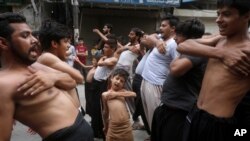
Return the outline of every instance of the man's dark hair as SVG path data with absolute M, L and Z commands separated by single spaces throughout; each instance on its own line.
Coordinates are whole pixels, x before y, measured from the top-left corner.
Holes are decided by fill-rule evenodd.
M 109 45 L 110 47 L 111 48 L 115 50 L 116 50 L 117 46 L 117 39 L 113 38 L 108 38 L 107 42 L 106 40 L 105 43 Z
M 179 18 L 175 16 L 171 15 L 173 14 L 169 14 L 167 15 L 160 20 L 163 21 L 167 20 L 168 21 L 170 26 L 172 27 L 177 26 L 178 22 L 179 22 Z
M 136 36 L 138 36 L 140 38 L 143 36 L 144 32 L 140 29 L 136 27 L 135 27 L 130 30 L 134 32 L 135 32 Z
M 41 27 L 39 31 L 39 38 L 41 45 L 43 49 L 44 50 L 48 50 L 51 46 L 51 42 L 54 41 L 59 43 L 61 39 L 66 38 L 70 38 L 72 35 L 68 27 L 55 21 L 49 20 L 47 20 L 43 22 Z
M 203 23 L 199 20 L 195 18 L 196 19 L 190 19 L 183 22 L 181 22 L 177 25 L 175 29 L 177 35 L 178 34 L 179 34 L 183 36 L 188 39 L 201 38 L 203 35 L 205 31 L 205 27 Z
M 129 74 L 126 70 L 119 68 L 117 69 L 116 69 L 112 72 L 111 77 L 117 76 L 117 75 L 124 78 L 126 82 L 129 76 Z
M 32 35 L 37 39 L 39 39 L 39 33 L 40 35 L 39 31 L 32 31 Z
M 0 28 L 1 26 L 0 33 L 0 37 L 2 37 L 8 40 L 9 41 L 11 40 L 11 36 L 14 31 L 14 30 L 10 25 L 10 24 L 15 23 L 26 23 L 26 18 L 23 16 L 19 14 L 15 13 L 7 12 L 8 13 L 4 13 L 0 14 Z
M 231 7 L 237 9 L 240 15 L 243 15 L 249 12 L 250 12 L 250 1 L 248 0 L 217 0 L 217 8 L 221 8 L 225 6 Z M 250 20 L 248 23 L 248 27 L 250 24 Z
M 240 15 L 243 15 L 250 11 L 250 1 L 248 0 L 217 0 L 217 8 L 221 8 L 225 6 L 230 6 L 228 7 L 236 8 L 239 12 Z
M 110 31 L 111 32 L 113 28 L 112 24 L 107 23 L 103 26 L 107 26 L 107 27 Z

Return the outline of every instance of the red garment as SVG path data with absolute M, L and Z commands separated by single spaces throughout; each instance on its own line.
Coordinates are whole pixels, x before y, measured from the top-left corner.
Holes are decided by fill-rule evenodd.
M 85 53 L 86 55 L 87 48 L 84 44 L 80 44 L 76 46 L 77 53 Z M 86 56 L 77 55 L 80 61 L 84 64 L 86 64 Z

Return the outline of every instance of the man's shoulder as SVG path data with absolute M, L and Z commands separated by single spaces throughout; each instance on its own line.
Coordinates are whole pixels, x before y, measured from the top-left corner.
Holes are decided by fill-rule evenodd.
M 60 61 L 60 59 L 58 57 L 51 53 L 47 52 L 46 52 L 42 54 L 41 54 L 37 60 L 37 62 L 43 64 L 47 65 L 55 62 Z
M 0 71 L 0 78 L 1 76 L 0 82 L 0 86 L 1 94 L 0 92 L 1 98 L 4 94 L 6 96 L 7 93 L 12 93 L 16 92 L 17 88 L 20 83 L 25 80 L 25 74 L 20 73 L 22 72 L 16 73 L 13 72 L 13 73 L 6 71 Z
M 167 48 L 168 47 L 172 47 L 176 48 L 177 46 L 177 44 L 173 38 L 170 38 L 170 39 L 166 41 Z
M 50 57 L 54 58 L 53 57 L 59 58 L 57 56 L 49 52 L 45 52 L 43 53 L 38 57 L 41 58 L 45 58 L 47 57 L 52 58 Z

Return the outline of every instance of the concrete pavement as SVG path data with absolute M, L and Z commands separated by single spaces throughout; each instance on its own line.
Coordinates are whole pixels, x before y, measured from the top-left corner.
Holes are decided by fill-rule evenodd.
M 12 138 L 11 136 L 11 141 L 41 141 L 41 139 L 37 134 L 35 135 L 31 135 L 27 133 L 28 127 L 25 126 L 18 122 L 17 122 L 15 126 L 13 127 Z M 144 141 L 148 136 L 145 130 L 133 130 L 134 137 L 134 141 Z M 85 107 L 85 96 L 84 85 L 80 85 L 77 87 L 80 95 L 80 98 L 82 106 Z M 87 115 L 86 114 L 85 119 L 89 122 L 91 120 L 89 116 Z M 95 141 L 103 141 L 100 139 L 95 139 Z

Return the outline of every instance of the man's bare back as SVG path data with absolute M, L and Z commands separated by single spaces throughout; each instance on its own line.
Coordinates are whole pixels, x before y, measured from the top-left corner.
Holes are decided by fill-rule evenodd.
M 0 74 L 1 79 L 0 82 L 1 90 L 3 90 L 1 93 L 2 96 L 7 96 L 9 100 L 13 99 L 12 108 L 15 108 L 14 117 L 15 119 L 30 127 L 38 133 L 43 138 L 58 130 L 68 126 L 72 125 L 76 118 L 79 112 L 70 99 L 66 91 L 60 90 L 54 87 L 46 90 L 39 94 L 31 96 L 24 96 L 21 92 L 17 92 L 17 89 L 20 83 L 21 83 L 27 79 L 27 76 L 31 74 L 27 68 L 23 67 L 15 71 L 11 70 L 3 70 Z
M 198 107 L 218 117 L 232 117 L 235 109 L 238 104 L 250 88 L 250 77 L 248 76 L 243 76 L 235 75 L 230 72 L 228 67 L 225 66 L 221 60 L 215 59 L 209 59 L 209 60 L 206 71 L 203 81 L 202 87 L 198 101 Z M 240 43 L 242 44 L 237 43 L 237 46 L 232 44 L 228 45 L 224 45 L 226 44 L 226 39 L 224 39 L 219 42 L 216 47 L 223 47 L 228 49 L 226 50 L 234 50 L 238 48 L 248 48 L 250 47 L 245 45 L 250 43 L 250 40 L 244 42 L 246 43 Z

